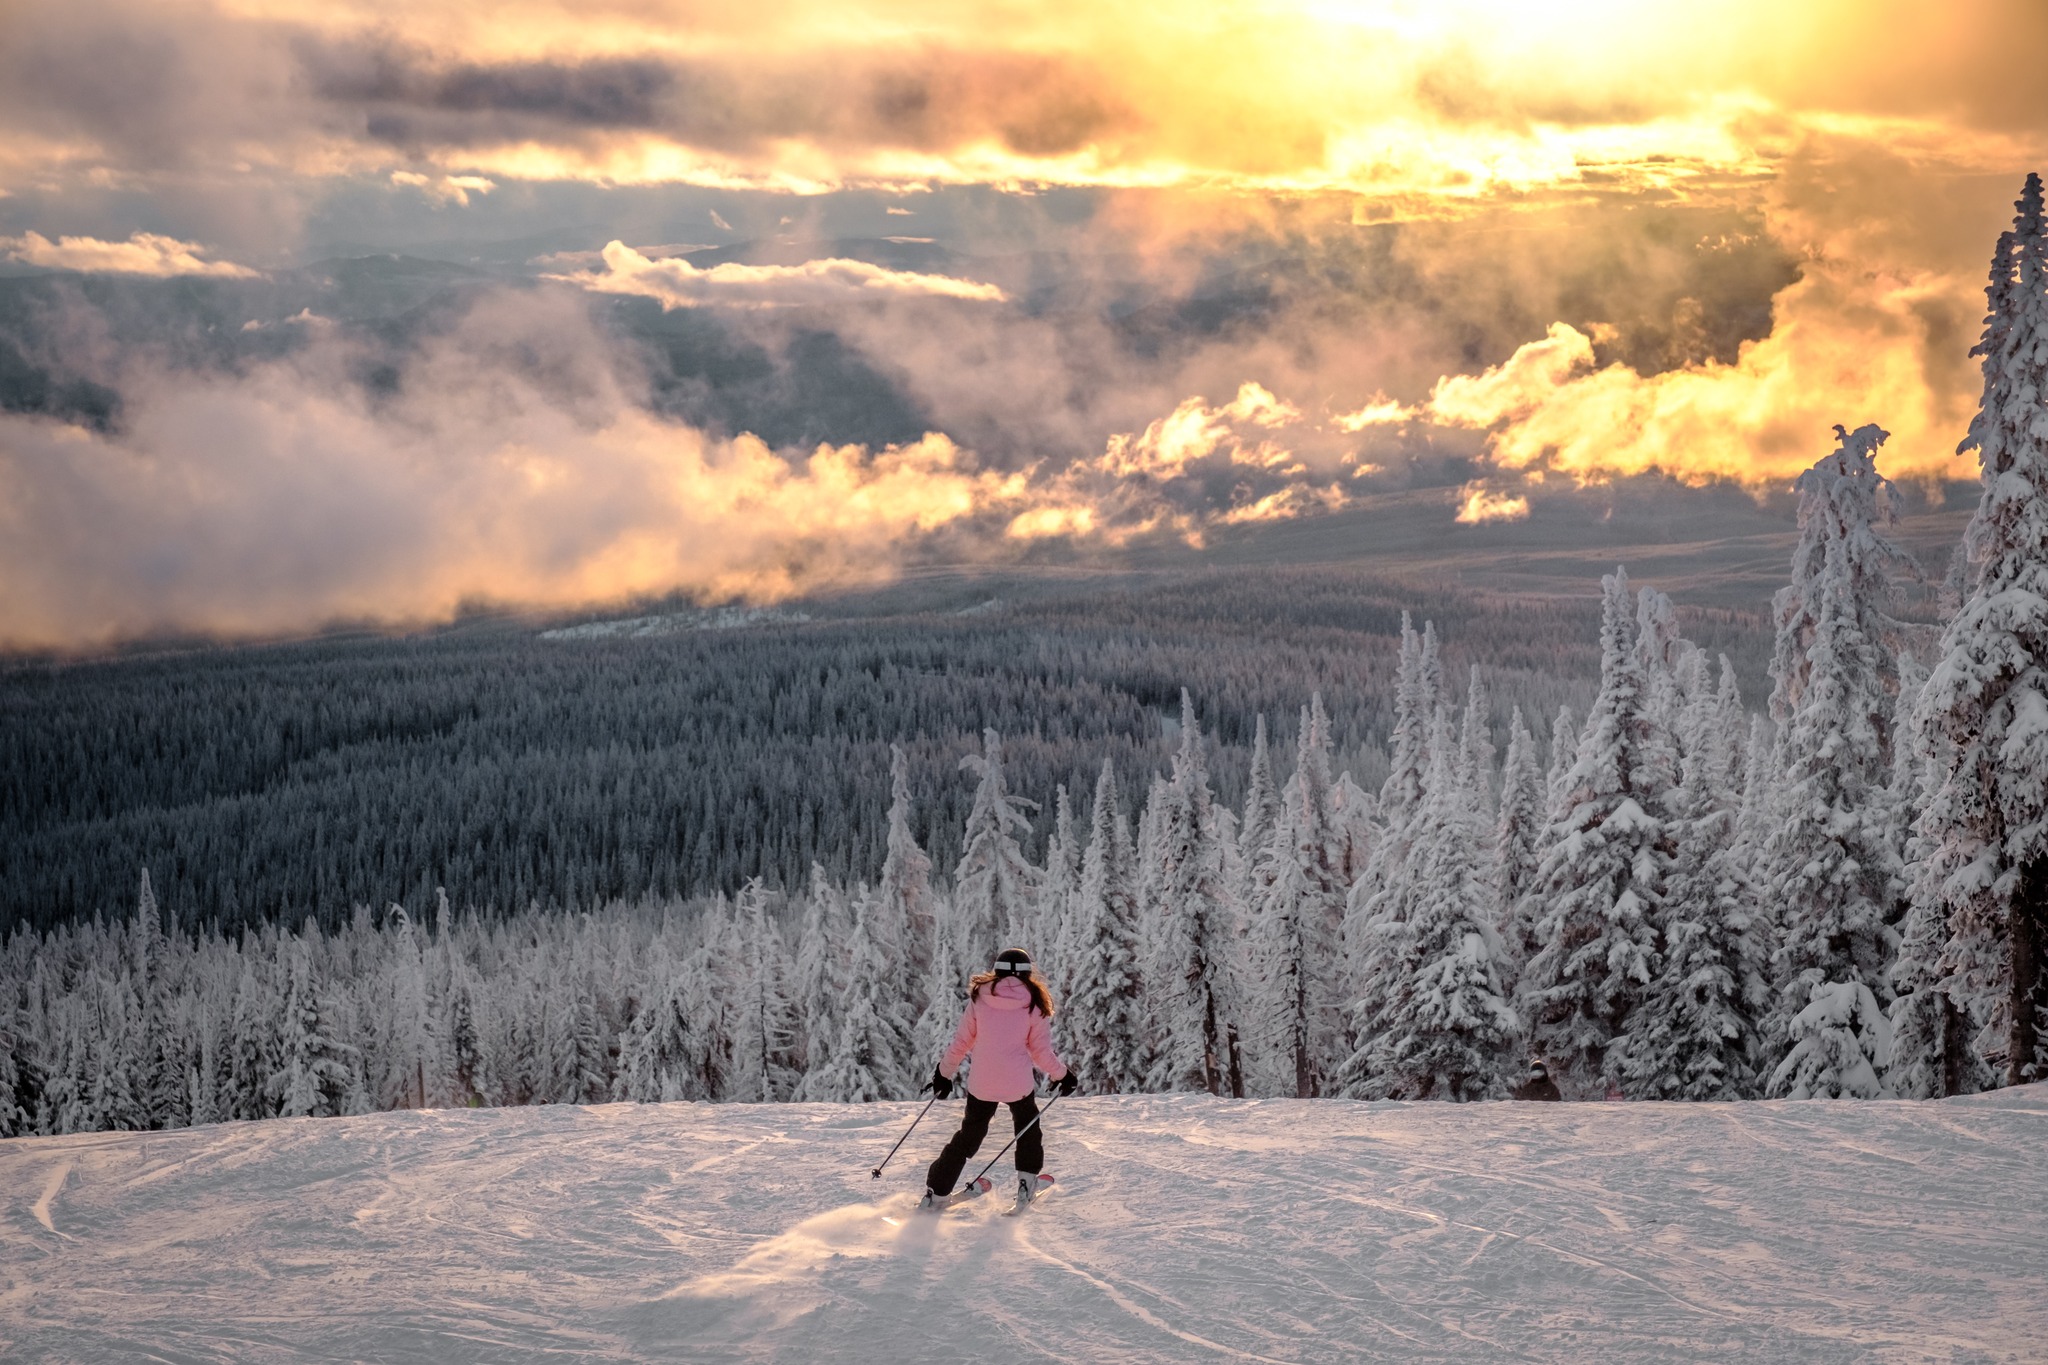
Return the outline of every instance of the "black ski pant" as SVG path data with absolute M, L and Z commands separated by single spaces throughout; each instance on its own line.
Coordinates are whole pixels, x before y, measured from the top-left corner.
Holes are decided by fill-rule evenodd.
M 970 1096 L 965 1101 L 965 1112 L 960 1127 L 928 1169 L 926 1187 L 940 1194 L 951 1193 L 967 1161 L 976 1153 L 986 1136 L 999 1102 Z M 1043 1168 L 1042 1126 L 1032 1124 L 1038 1113 L 1035 1096 L 1008 1102 L 1014 1130 L 1019 1133 L 1015 1146 L 1015 1167 L 1020 1174 L 1038 1174 Z

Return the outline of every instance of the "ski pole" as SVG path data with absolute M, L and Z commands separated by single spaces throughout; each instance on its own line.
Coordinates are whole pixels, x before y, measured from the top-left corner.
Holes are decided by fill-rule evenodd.
M 982 1180 L 988 1172 L 1010 1149 L 1022 1135 L 1038 1124 L 1056 1103 L 1059 1097 L 1056 1093 L 1041 1110 L 1022 1128 L 1013 1133 L 1012 1137 L 973 1180 L 970 1185 Z
M 937 1101 L 938 1097 L 935 1093 L 923 1109 L 881 1163 L 871 1170 L 871 1179 L 880 1179 L 883 1170 L 931 1108 Z

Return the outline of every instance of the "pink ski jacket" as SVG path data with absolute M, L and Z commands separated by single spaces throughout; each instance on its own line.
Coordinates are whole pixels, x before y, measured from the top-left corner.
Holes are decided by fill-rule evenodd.
M 966 1088 L 970 1095 L 986 1101 L 1009 1102 L 1024 1098 L 1034 1091 L 1033 1065 L 1055 1081 L 1066 1074 L 1067 1068 L 1053 1049 L 1048 1018 L 1032 1009 L 1029 988 L 1012 977 L 998 980 L 969 1002 L 941 1064 L 941 1072 L 951 1080 L 970 1054 L 974 1065 Z

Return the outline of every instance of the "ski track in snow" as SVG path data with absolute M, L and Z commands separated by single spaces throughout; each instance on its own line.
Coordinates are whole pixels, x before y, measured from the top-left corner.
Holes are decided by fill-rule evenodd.
M 917 1106 L 611 1106 L 426 1112 L 0 1142 L 0 1357 L 10 1360 L 357 1361 L 653 1360 L 1098 1361 L 2020 1361 L 2040 1359 L 2048 1331 L 2048 1086 L 1940 1103 L 1415 1105 L 1129 1097 L 1063 1103 L 1047 1139 L 1058 1186 L 1022 1217 L 1003 1219 L 1004 1189 L 935 1217 L 912 1213 L 913 1194 L 948 1125 L 918 1132 L 879 1183 L 866 1176 Z

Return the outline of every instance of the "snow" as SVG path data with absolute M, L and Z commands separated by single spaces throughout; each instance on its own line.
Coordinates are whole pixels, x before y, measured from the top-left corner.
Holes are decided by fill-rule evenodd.
M 418 1112 L 0 1141 L 0 1358 L 505 1361 L 519 1358 L 940 1361 L 985 1356 L 1007 1360 L 2002 1360 L 2036 1358 L 2048 1324 L 2039 1249 L 2048 1225 L 2048 1085 L 1956 1100 L 1726 1104 L 1388 1104 L 1166 1096 L 1063 1100 L 1047 1119 L 1056 1190 L 1024 1218 L 1004 1219 L 995 1196 L 933 1218 L 911 1214 L 912 1193 L 958 1104 L 939 1105 L 880 1183 L 866 1177 L 917 1105 L 624 1105 Z

